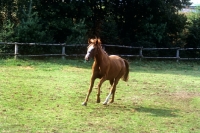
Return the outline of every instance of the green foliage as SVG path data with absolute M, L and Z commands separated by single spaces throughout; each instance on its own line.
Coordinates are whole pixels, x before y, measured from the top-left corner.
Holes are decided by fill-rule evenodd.
M 193 47 L 195 48 L 200 47 L 200 7 L 198 7 L 194 13 L 193 11 L 193 13 L 190 17 L 190 25 L 188 27 L 188 36 L 186 41 L 187 41 L 186 47 Z
M 194 12 L 192 12 L 189 14 L 187 14 L 188 18 L 188 24 L 185 42 L 186 43 L 184 47 L 189 48 L 199 48 L 200 46 L 200 7 L 197 7 Z M 194 58 L 198 58 L 200 57 L 200 53 L 197 49 L 196 51 L 188 51 L 183 54 L 183 56 L 188 57 Z
M 119 44 L 119 40 L 117 24 L 113 17 L 114 16 L 108 16 L 107 17 L 106 16 L 101 24 L 100 35 L 100 36 L 103 42 L 101 43 L 112 44 Z
M 150 16 L 150 18 L 148 18 L 146 23 L 144 23 L 143 27 L 142 25 L 143 32 L 141 32 L 135 36 L 138 41 L 139 46 L 148 47 L 157 47 L 157 45 L 155 44 L 161 43 L 162 38 L 163 40 L 164 34 L 166 31 L 166 29 L 167 23 L 162 24 L 162 23 L 160 24 L 156 23 L 152 23 L 151 21 L 153 18 L 153 16 Z
M 185 32 L 184 31 L 186 27 L 187 23 L 187 19 L 185 15 L 183 14 L 176 13 L 174 14 L 173 14 L 167 23 L 168 24 L 166 32 L 165 31 L 166 36 L 164 36 L 164 41 L 161 43 L 164 43 L 166 47 L 181 47 L 185 44 L 179 40 L 182 40 L 186 37 L 181 34 Z
M 22 10 L 21 8 L 23 14 L 21 20 L 21 21 L 17 27 L 16 28 L 16 41 L 19 42 L 25 42 L 23 43 L 30 42 L 38 42 L 36 43 L 45 42 L 50 42 L 54 41 L 50 38 L 52 38 L 44 28 L 43 30 L 43 24 L 40 23 L 41 19 L 39 18 L 38 17 L 38 13 L 36 12 L 32 12 L 32 8 L 33 8 L 32 4 L 32 0 L 29 3 L 28 7 L 25 6 Z
M 10 38 L 6 41 L 29 42 L 35 42 L 39 43 L 41 42 L 62 43 L 66 42 L 71 44 L 82 43 L 86 43 L 87 38 L 91 36 L 99 36 L 104 44 L 116 44 L 149 47 L 182 47 L 186 44 L 193 44 L 198 46 L 198 33 L 194 33 L 197 29 L 198 21 L 193 21 L 188 29 L 190 34 L 186 39 L 187 26 L 187 19 L 185 15 L 178 12 L 185 6 L 190 6 L 190 0 L 172 0 L 174 1 L 166 0 L 167 1 L 159 0 L 105 0 L 106 1 L 98 0 L 86 0 L 82 1 L 72 0 L 35 0 L 37 1 L 29 0 L 22 0 L 18 1 L 14 0 L 1 0 L 0 13 L 0 28 L 4 19 L 9 21 L 14 24 L 14 28 L 17 27 L 14 33 L 14 37 Z M 50 50 L 48 49 L 40 49 L 43 50 Z
M 74 21 L 74 23 L 70 30 L 71 30 L 71 34 L 68 36 L 67 35 L 66 43 L 69 44 L 78 44 L 87 43 L 86 35 L 87 31 L 86 27 L 85 20 L 81 20 L 78 22 Z
M 18 19 L 16 15 L 18 9 L 17 5 L 17 1 L 15 0 L 1 0 L 0 3 L 0 22 L 3 22 L 6 18 L 6 20 L 10 20 L 16 23 Z
M 70 43 L 85 43 L 85 40 L 87 40 L 87 38 L 85 34 L 87 32 L 88 28 L 88 26 L 86 29 L 86 24 L 85 20 L 87 16 L 90 16 L 90 11 L 85 2 L 81 1 L 65 1 L 63 2 L 59 1 L 49 0 L 47 1 L 40 1 L 38 5 L 37 6 L 38 12 L 39 17 L 43 20 L 41 21 L 46 25 L 44 25 L 53 36 L 53 38 L 57 43 L 61 43 L 65 42 Z
M 41 20 L 38 16 L 38 13 L 36 12 L 32 12 L 32 8 L 33 8 L 32 4 L 32 0 L 28 3 L 29 5 L 23 7 L 23 9 L 21 9 L 22 13 L 21 17 L 21 23 L 19 23 L 15 29 L 15 41 L 17 42 L 30 43 L 34 42 L 41 43 L 52 43 L 53 41 L 51 34 L 45 29 L 43 27 L 43 23 L 42 25 Z M 33 47 L 27 46 L 21 46 L 19 50 L 19 53 L 22 54 L 29 54 L 33 53 L 38 54 L 45 53 L 43 52 L 48 51 L 52 50 L 43 46 L 31 46 Z
M 14 31 L 14 24 L 9 20 L 4 20 L 2 26 L 1 28 L 0 26 L 0 42 L 5 42 L 14 41 L 13 37 Z M 8 53 L 12 51 L 12 46 L 8 45 L 0 45 L 0 52 L 4 52 Z
M 13 41 L 13 38 L 12 38 L 14 31 L 14 24 L 9 20 L 4 20 L 2 26 L 0 28 L 0 42 L 4 42 Z
M 31 17 L 27 20 L 22 22 L 21 24 L 16 27 L 16 38 L 17 42 L 52 42 L 51 36 L 46 33 L 48 32 L 44 30 L 42 26 L 43 25 L 39 23 L 39 18 L 36 16 L 32 16 L 34 17 Z

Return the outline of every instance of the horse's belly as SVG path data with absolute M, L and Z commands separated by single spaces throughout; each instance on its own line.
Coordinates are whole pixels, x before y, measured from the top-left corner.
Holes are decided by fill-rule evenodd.
M 112 56 L 109 56 L 111 60 L 111 63 L 109 72 L 107 76 L 109 81 L 109 79 L 113 79 L 117 77 L 120 78 L 122 77 L 125 70 L 125 64 L 123 59 L 118 56 L 114 55 L 110 55 Z

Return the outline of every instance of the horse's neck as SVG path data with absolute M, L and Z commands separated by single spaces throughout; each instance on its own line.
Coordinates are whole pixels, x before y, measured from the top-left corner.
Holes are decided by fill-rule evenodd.
M 103 49 L 99 48 L 98 53 L 95 57 L 95 60 L 97 64 L 98 65 L 100 66 L 98 67 L 105 66 L 108 64 L 109 64 L 110 60 L 108 55 L 107 54 Z

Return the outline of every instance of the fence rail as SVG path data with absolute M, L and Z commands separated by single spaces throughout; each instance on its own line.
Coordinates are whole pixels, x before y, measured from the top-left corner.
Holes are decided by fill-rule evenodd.
M 66 47 L 75 47 L 80 46 L 85 47 L 89 45 L 85 44 L 78 44 L 68 45 L 65 43 L 53 44 L 35 43 L 27 43 L 9 42 L 0 42 L 0 45 L 14 45 L 14 53 L 0 53 L 0 55 L 4 54 L 5 55 L 14 55 L 15 57 L 20 56 L 34 56 L 32 57 L 41 56 L 63 56 L 61 57 L 70 56 L 84 56 L 84 54 L 66 54 L 66 50 L 65 52 Z M 136 47 L 128 46 L 118 45 L 102 44 L 102 45 L 104 49 L 107 47 L 114 47 L 123 48 L 136 49 L 138 50 L 138 54 L 134 55 L 130 54 L 131 55 L 126 54 L 122 54 L 118 56 L 127 57 L 137 57 L 141 59 L 143 58 L 148 59 L 176 59 L 177 63 L 180 60 L 200 60 L 200 58 L 181 58 L 180 55 L 180 51 L 195 50 L 200 50 L 200 48 L 182 48 L 178 47 L 168 48 L 150 48 Z M 33 45 L 42 46 L 58 46 L 62 47 L 61 50 L 62 52 L 58 54 L 48 54 L 30 55 L 20 55 L 18 50 L 20 45 L 33 46 Z M 154 50 L 176 50 L 176 55 L 175 55 L 171 57 L 153 57 L 143 56 L 143 51 L 151 51 Z

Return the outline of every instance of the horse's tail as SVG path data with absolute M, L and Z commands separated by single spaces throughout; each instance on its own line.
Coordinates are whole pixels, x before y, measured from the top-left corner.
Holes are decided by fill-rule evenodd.
M 128 61 L 124 59 L 124 61 L 126 68 L 125 74 L 122 76 L 122 80 L 124 81 L 128 81 L 129 73 L 129 65 Z

